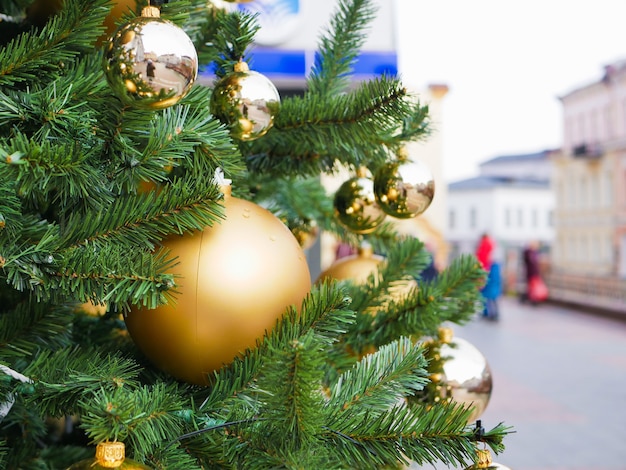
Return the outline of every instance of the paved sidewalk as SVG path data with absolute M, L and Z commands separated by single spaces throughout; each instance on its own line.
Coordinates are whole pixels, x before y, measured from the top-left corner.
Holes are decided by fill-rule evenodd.
M 626 470 L 626 321 L 612 319 L 549 304 L 535 306 L 520 304 L 515 298 L 502 298 L 500 302 L 501 320 L 494 322 L 479 318 L 464 327 L 452 326 L 456 336 L 468 340 L 485 355 L 493 372 L 493 392 L 487 409 L 481 417 L 486 429 L 501 422 L 514 427 L 516 432 L 506 437 L 506 452 L 494 457 L 494 461 L 515 470 Z

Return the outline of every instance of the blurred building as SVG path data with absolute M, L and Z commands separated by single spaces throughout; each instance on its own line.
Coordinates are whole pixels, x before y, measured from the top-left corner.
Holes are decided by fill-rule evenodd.
M 501 156 L 488 160 L 479 165 L 479 176 L 455 182 L 448 185 L 448 224 L 446 235 L 451 247 L 451 256 L 454 257 L 462 253 L 474 253 L 480 236 L 487 232 L 496 242 L 495 260 L 502 264 L 506 290 L 516 290 L 516 284 L 520 277 L 520 258 L 523 247 L 531 240 L 538 240 L 541 244 L 544 258 L 548 258 L 554 238 L 553 214 L 555 201 L 550 179 L 552 168 L 551 158 L 553 151 L 546 150 L 537 153 Z
M 551 296 L 560 300 L 622 310 L 626 307 L 626 60 L 605 66 L 604 75 L 598 80 L 559 97 L 563 107 L 564 130 L 562 150 L 555 156 L 554 186 L 556 198 L 555 217 L 556 238 L 552 255 Z

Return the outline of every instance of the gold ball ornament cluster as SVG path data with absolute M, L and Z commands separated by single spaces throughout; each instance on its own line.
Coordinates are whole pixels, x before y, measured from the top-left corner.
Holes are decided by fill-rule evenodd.
M 251 141 L 265 135 L 272 126 L 280 104 L 280 96 L 274 84 L 265 76 L 257 72 L 249 70 L 247 62 L 241 61 L 234 65 L 234 71 L 226 75 L 216 82 L 212 94 L 210 106 L 212 114 L 230 129 L 231 136 L 242 141 Z
M 422 214 L 430 205 L 434 197 L 435 189 L 434 177 L 428 167 L 419 162 L 403 158 L 396 161 L 388 163 L 379 168 L 374 175 L 374 192 L 379 205 L 385 213 L 395 218 L 406 219 Z
M 386 214 L 379 205 L 375 197 L 373 180 L 367 176 L 363 170 L 360 170 L 357 176 L 346 181 L 342 184 L 336 192 L 334 198 L 334 211 L 338 221 L 345 227 L 351 231 L 358 234 L 365 234 L 370 233 L 376 229 L 386 218 Z
M 198 71 L 198 58 L 194 44 L 186 33 L 172 22 L 160 18 L 160 10 L 156 7 L 148 6 L 143 9 L 140 17 L 135 18 L 117 29 L 105 46 L 104 68 L 107 81 L 118 97 L 126 104 L 140 108 L 155 109 L 162 109 L 173 105 L 186 95 L 195 81 Z
M 177 277 L 178 296 L 175 302 L 160 306 L 155 309 L 133 308 L 125 318 L 129 333 L 139 348 L 158 368 L 186 382 L 208 386 L 209 375 L 249 348 L 253 348 L 266 331 L 270 331 L 289 305 L 298 308 L 311 287 L 310 273 L 304 252 L 290 230 L 269 211 L 251 202 L 232 196 L 228 185 L 224 190 L 225 220 L 201 231 L 190 234 L 171 236 L 162 242 L 179 263 L 172 271 Z
M 107 469 L 130 470 L 150 470 L 150 467 L 125 457 L 125 444 L 122 442 L 102 442 L 97 445 L 95 458 L 91 459 L 85 459 L 71 465 L 67 470 L 102 470 Z

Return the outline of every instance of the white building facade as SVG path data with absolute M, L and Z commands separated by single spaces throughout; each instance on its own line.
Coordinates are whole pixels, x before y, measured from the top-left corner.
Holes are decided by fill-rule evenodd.
M 452 248 L 452 257 L 464 253 L 474 253 L 478 240 L 483 233 L 488 233 L 496 242 L 495 260 L 502 264 L 507 289 L 514 289 L 519 276 L 521 250 L 532 240 L 539 241 L 546 258 L 551 250 L 555 234 L 553 221 L 555 200 L 550 182 L 552 167 L 550 150 L 537 153 L 497 157 L 480 165 L 480 174 L 476 177 L 448 184 L 448 224 L 446 236 Z

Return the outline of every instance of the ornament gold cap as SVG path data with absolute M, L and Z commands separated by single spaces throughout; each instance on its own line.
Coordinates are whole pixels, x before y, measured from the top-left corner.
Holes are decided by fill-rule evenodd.
M 407 148 L 405 147 L 401 147 L 397 152 L 397 157 L 400 162 L 404 162 L 409 160 L 409 153 Z
M 438 337 L 440 342 L 446 344 L 447 344 L 451 343 L 453 338 L 454 334 L 452 329 L 448 327 L 440 327 L 438 330 Z
M 146 17 L 159 18 L 160 16 L 160 9 L 157 7 L 149 5 L 143 8 L 141 14 L 142 17 Z
M 246 61 L 241 60 L 235 64 L 234 65 L 233 70 L 236 72 L 245 72 L 249 71 L 249 67 Z
M 102 442 L 97 444 L 96 451 L 96 458 L 98 465 L 107 468 L 116 468 L 122 465 L 125 459 L 125 444 L 122 442 Z
M 492 457 L 490 451 L 487 449 L 476 449 L 477 459 L 476 463 L 474 468 L 479 469 L 484 469 L 489 468 L 492 464 Z
M 370 257 L 374 254 L 373 247 L 368 243 L 364 242 L 359 248 L 358 246 L 357 252 L 360 257 Z

